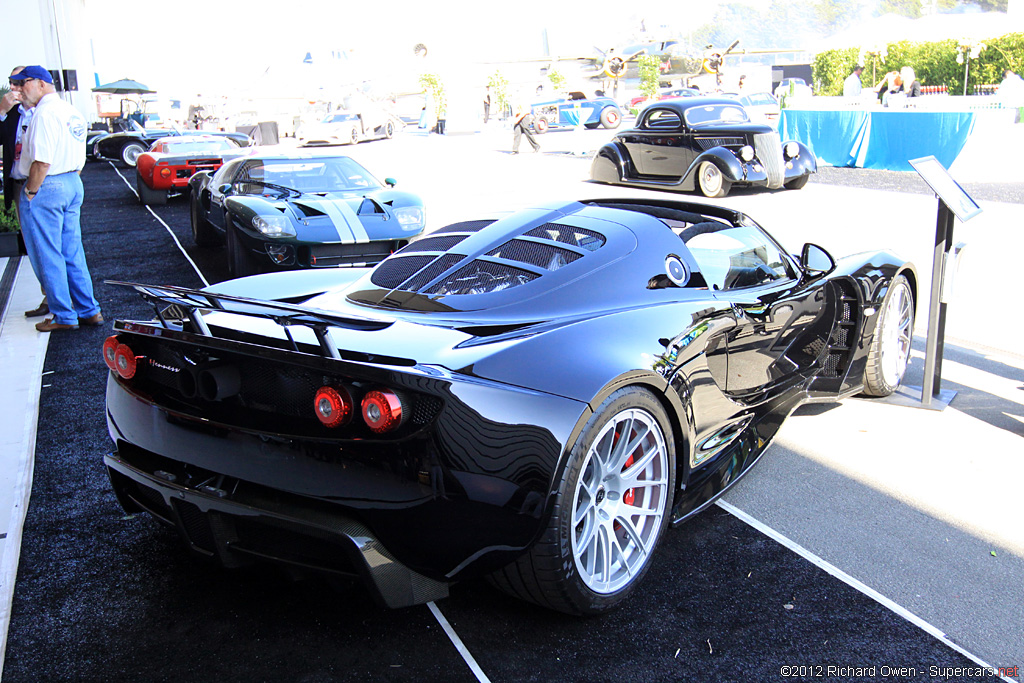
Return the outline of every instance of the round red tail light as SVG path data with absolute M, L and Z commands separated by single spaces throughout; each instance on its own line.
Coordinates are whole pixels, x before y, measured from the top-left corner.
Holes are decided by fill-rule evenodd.
M 114 355 L 115 370 L 123 379 L 130 379 L 136 374 L 137 366 L 137 360 L 135 355 L 127 345 L 122 343 L 117 346 Z
M 402 424 L 405 415 L 402 402 L 398 395 L 388 389 L 372 391 L 366 394 L 362 401 L 362 412 L 363 418 L 369 428 L 374 432 L 379 434 L 394 430 Z
M 353 411 L 353 401 L 348 391 L 343 387 L 338 389 L 328 386 L 324 386 L 317 391 L 314 401 L 314 409 L 317 417 L 327 428 L 335 428 L 348 422 L 351 418 Z
M 102 354 L 105 362 L 109 369 L 116 372 L 115 356 L 116 350 L 120 343 L 116 336 L 110 336 L 105 341 L 102 348 Z
M 171 174 L 170 168 L 164 167 L 160 169 L 159 173 L 161 177 L 165 178 L 169 178 Z

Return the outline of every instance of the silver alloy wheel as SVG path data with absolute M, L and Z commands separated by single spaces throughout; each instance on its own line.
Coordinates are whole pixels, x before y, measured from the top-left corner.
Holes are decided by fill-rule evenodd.
M 581 579 L 588 588 L 598 594 L 610 594 L 627 586 L 638 574 L 649 559 L 660 532 L 669 495 L 668 470 L 668 450 L 663 433 L 656 419 L 644 409 L 632 408 L 620 412 L 605 424 L 589 449 L 573 494 L 572 553 Z
M 720 196 L 723 186 L 724 178 L 719 168 L 713 162 L 706 161 L 701 164 L 699 171 L 699 183 L 701 191 L 706 197 L 716 197 Z
M 891 387 L 897 387 L 901 382 L 906 370 L 909 358 L 913 333 L 913 303 L 909 286 L 901 279 L 895 286 L 885 307 L 884 318 L 881 322 L 882 327 L 881 354 L 881 365 L 882 376 L 886 384 Z

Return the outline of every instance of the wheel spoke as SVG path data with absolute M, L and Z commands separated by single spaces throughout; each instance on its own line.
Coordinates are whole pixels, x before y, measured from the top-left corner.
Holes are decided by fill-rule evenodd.
M 646 545 L 632 519 L 621 515 L 617 520 L 625 533 L 635 545 L 640 552 L 641 557 L 646 556 L 647 552 Z

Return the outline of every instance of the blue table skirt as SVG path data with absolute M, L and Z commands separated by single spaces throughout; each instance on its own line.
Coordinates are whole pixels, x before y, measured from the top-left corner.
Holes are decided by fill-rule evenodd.
M 780 130 L 782 140 L 795 140 L 806 144 L 821 162 L 840 167 L 854 167 L 903 171 L 914 171 L 908 160 L 933 155 L 948 169 L 962 149 L 974 125 L 975 114 L 970 112 L 927 112 L 908 110 L 887 111 L 813 110 L 783 109 Z

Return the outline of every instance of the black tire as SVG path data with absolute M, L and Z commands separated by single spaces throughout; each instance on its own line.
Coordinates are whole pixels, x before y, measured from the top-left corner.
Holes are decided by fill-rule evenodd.
M 725 197 L 731 188 L 731 182 L 727 179 L 719 168 L 712 161 L 704 161 L 698 167 L 696 180 L 698 189 L 705 197 L 712 198 L 718 198 Z
M 607 129 L 617 129 L 621 123 L 622 118 L 620 112 L 613 107 L 606 107 L 601 112 L 600 117 L 601 125 Z
M 136 187 L 140 203 L 144 205 L 166 205 L 168 201 L 168 191 L 151 189 L 147 186 L 138 171 L 136 174 Z
M 544 607 L 575 615 L 596 615 L 616 608 L 634 591 L 651 564 L 650 560 L 670 517 L 675 474 L 675 452 L 669 420 L 662 405 L 649 390 L 634 386 L 620 389 L 606 399 L 588 421 L 569 454 L 556 491 L 553 512 L 538 542 L 518 560 L 490 576 L 491 583 L 505 592 Z M 601 551 L 618 550 L 616 560 L 607 567 L 595 566 Z M 620 453 L 614 448 L 621 433 L 629 434 L 632 450 Z M 632 456 L 644 453 L 643 462 L 634 461 Z
M 893 394 L 902 382 L 909 360 L 913 335 L 915 307 L 912 290 L 906 277 L 900 274 L 892 282 L 884 302 L 877 314 L 876 326 L 869 349 L 863 380 L 864 388 L 863 393 L 869 396 L 882 397 Z
M 121 148 L 121 158 L 124 163 L 131 167 L 136 167 L 138 156 L 145 152 L 146 148 L 142 142 L 129 142 Z
M 785 183 L 785 188 L 789 190 L 798 190 L 803 188 L 807 183 L 809 179 L 809 175 L 804 175 L 789 181 Z
M 359 141 L 359 137 L 357 132 L 354 127 L 350 129 L 350 137 L 349 144 L 356 145 Z
M 533 124 L 534 132 L 539 135 L 547 132 L 549 125 L 546 119 L 539 117 L 534 120 Z
M 385 124 L 385 139 L 392 139 L 394 135 L 394 126 L 393 122 L 389 121 Z
M 197 246 L 208 247 L 218 246 L 224 243 L 224 238 L 204 216 L 200 204 L 199 199 L 193 191 L 189 196 L 191 230 L 194 241 Z
M 261 272 L 248 252 L 242 244 L 235 231 L 230 225 L 230 219 L 225 217 L 228 266 L 229 275 L 233 279 L 257 274 Z

